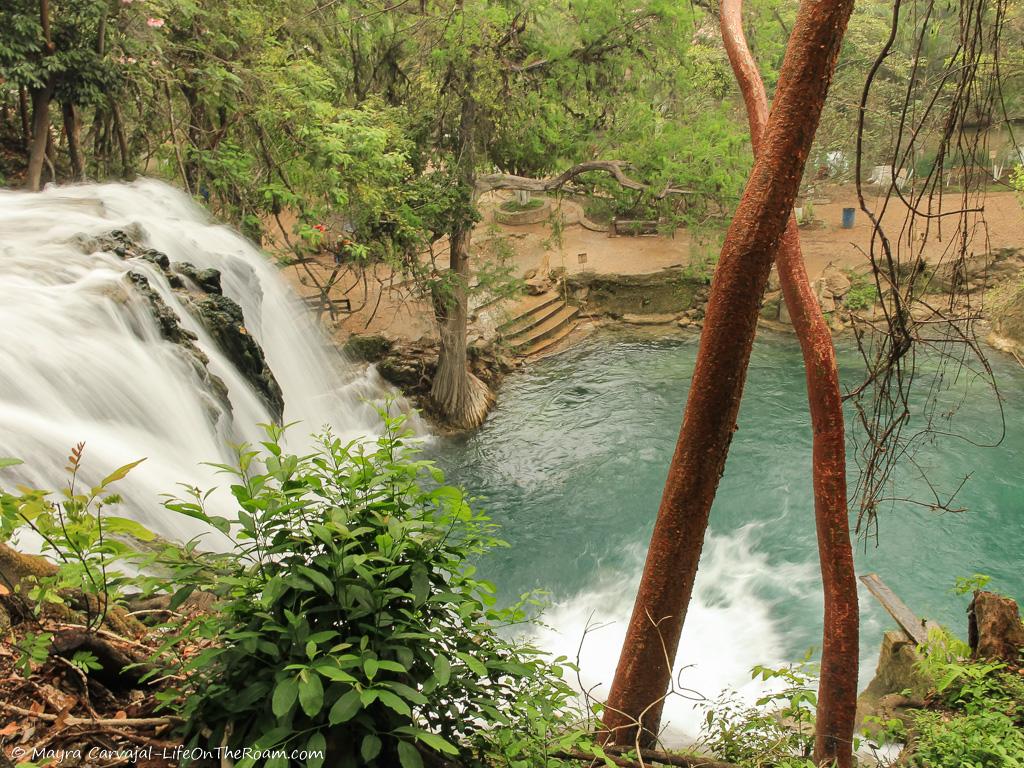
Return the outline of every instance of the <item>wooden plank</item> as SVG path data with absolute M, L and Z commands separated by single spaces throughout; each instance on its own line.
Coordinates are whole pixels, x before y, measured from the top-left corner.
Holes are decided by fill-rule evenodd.
M 881 579 L 876 573 L 868 573 L 859 578 L 872 594 L 876 598 L 905 633 L 918 645 L 923 645 L 927 643 L 927 634 L 926 623 L 915 615 L 906 605 Z

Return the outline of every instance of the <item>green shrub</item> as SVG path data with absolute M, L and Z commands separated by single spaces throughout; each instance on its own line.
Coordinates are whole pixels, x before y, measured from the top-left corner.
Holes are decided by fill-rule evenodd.
M 177 599 L 193 588 L 215 591 L 221 599 L 220 612 L 178 630 L 186 635 L 208 637 L 213 646 L 183 665 L 189 744 L 326 753 L 326 759 L 242 758 L 236 765 L 421 766 L 423 751 L 456 755 L 467 765 L 489 765 L 492 757 L 509 766 L 546 766 L 545 745 L 556 736 L 575 744 L 575 735 L 558 733 L 575 699 L 557 661 L 549 664 L 535 649 L 508 639 L 508 628 L 526 619 L 523 608 L 495 609 L 492 585 L 475 577 L 470 560 L 498 544 L 487 518 L 471 509 L 462 491 L 443 484 L 441 472 L 428 462 L 413 459 L 414 450 L 400 432 L 401 420 L 391 420 L 373 449 L 325 434 L 312 456 L 286 455 L 280 445 L 281 429 L 270 427 L 261 451 L 240 448 L 237 466 L 217 465 L 233 477 L 232 492 L 239 508 L 237 525 L 207 512 L 199 489 L 167 502 L 168 509 L 208 522 L 230 536 L 236 547 L 231 556 L 164 562 L 176 573 Z
M 810 662 L 809 655 L 802 662 L 777 669 L 760 666 L 753 667 L 752 677 L 764 681 L 775 680 L 783 683 L 782 687 L 760 698 L 753 707 L 746 706 L 728 693 L 707 704 L 700 744 L 716 757 L 736 765 L 753 768 L 772 766 L 779 768 L 813 768 L 814 764 L 810 757 L 813 749 L 816 695 L 815 665 Z
M 500 204 L 500 209 L 507 212 L 515 213 L 539 209 L 545 204 L 545 198 L 530 198 L 524 203 L 520 203 L 514 199 L 506 201 Z
M 869 309 L 876 303 L 878 296 L 877 288 L 873 280 L 869 277 L 849 270 L 847 274 L 851 282 L 851 287 L 844 298 L 844 303 L 847 308 L 853 311 L 861 311 Z

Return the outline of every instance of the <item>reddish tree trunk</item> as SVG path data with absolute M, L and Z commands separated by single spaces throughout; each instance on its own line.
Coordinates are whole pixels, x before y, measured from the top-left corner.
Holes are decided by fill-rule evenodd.
M 771 116 L 751 175 L 723 245 L 708 304 L 703 331 L 680 435 L 670 467 L 638 593 L 605 711 L 605 724 L 614 743 L 629 744 L 637 740 L 645 746 L 655 739 L 685 616 L 690 599 L 711 507 L 734 431 L 761 301 L 777 246 L 789 219 L 853 4 L 852 0 L 803 0 L 789 41 Z
M 816 524 L 825 604 L 824 631 L 814 757 L 818 764 L 835 761 L 840 768 L 852 765 L 852 740 L 855 722 L 858 664 L 859 618 L 856 583 L 848 520 L 844 424 L 838 372 L 830 331 L 812 289 L 805 267 L 795 220 L 790 218 L 775 257 L 782 289 L 803 354 L 813 435 L 813 478 Z M 726 50 L 746 104 L 753 149 L 756 156 L 769 115 L 768 100 L 763 83 L 742 29 L 742 0 L 722 0 L 720 11 L 721 30 Z

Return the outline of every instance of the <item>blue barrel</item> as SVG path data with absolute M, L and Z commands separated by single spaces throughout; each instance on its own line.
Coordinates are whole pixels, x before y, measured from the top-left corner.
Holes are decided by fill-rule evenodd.
M 855 218 L 855 208 L 848 207 L 843 209 L 842 214 L 842 228 L 847 229 L 853 229 Z

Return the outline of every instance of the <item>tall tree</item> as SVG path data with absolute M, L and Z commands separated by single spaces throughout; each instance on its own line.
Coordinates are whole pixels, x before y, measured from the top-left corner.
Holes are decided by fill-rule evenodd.
M 712 504 L 734 431 L 758 318 L 759 307 L 779 241 L 789 221 L 853 4 L 852 0 L 803 0 L 788 44 L 771 113 L 751 175 L 725 240 L 712 286 L 688 400 L 635 603 L 603 719 L 612 742 L 650 744 L 655 740 L 682 628 L 691 595 Z
M 775 258 L 782 289 L 803 354 L 813 439 L 812 468 L 816 523 L 824 596 L 825 614 L 814 754 L 816 762 L 833 761 L 841 768 L 851 766 L 857 692 L 859 613 L 847 500 L 844 419 L 837 364 L 830 331 L 810 283 L 803 260 L 796 221 L 791 217 L 782 236 Z M 747 44 L 742 25 L 742 0 L 721 0 L 720 25 L 724 44 L 745 102 L 754 154 L 758 153 L 769 114 L 767 94 L 756 63 Z

